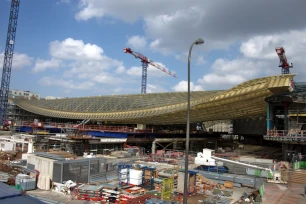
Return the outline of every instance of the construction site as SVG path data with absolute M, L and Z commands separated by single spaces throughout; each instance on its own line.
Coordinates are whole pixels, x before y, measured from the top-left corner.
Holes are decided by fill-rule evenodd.
M 259 204 L 306 203 L 306 82 L 296 82 L 291 70 L 294 66 L 287 61 L 284 47 L 274 48 L 279 59 L 279 64 L 275 66 L 282 69 L 280 75 L 257 78 L 242 83 L 226 90 L 199 91 L 156 93 L 147 93 L 147 70 L 149 65 L 173 77 L 177 77 L 175 73 L 169 71 L 164 67 L 130 48 L 124 48 L 123 52 L 131 55 L 142 63 L 141 94 L 131 94 L 57 99 L 51 100 L 35 100 L 19 97 L 9 97 L 9 89 L 20 0 L 11 0 L 9 23 L 1 82 L 0 101 L 0 203 L 105 203 L 128 204 L 235 204 L 242 203 Z M 193 44 L 204 44 L 203 40 L 199 39 Z

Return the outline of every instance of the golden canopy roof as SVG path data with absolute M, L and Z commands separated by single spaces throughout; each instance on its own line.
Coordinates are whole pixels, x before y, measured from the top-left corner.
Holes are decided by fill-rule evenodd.
M 187 98 L 187 92 L 169 92 L 167 93 L 135 94 L 71 98 L 48 100 L 15 100 L 16 105 L 25 110 L 40 115 L 57 118 L 80 119 L 87 119 L 109 121 L 114 121 L 119 123 L 142 124 L 182 124 L 186 123 Z M 294 76 L 294 74 L 283 75 L 264 77 L 251 80 L 238 85 L 228 90 L 214 91 L 203 91 L 191 92 L 191 108 L 190 121 L 194 122 L 241 118 L 266 114 L 266 105 L 265 98 L 274 94 L 288 92 L 291 80 Z

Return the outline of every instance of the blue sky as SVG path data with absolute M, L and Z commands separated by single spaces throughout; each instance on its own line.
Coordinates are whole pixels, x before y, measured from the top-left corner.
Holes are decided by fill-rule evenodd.
M 153 67 L 149 66 L 147 92 L 185 91 L 187 87 L 187 52 L 191 43 L 198 37 L 202 37 L 205 41 L 204 45 L 193 47 L 192 62 L 191 86 L 192 90 L 228 89 L 252 78 L 279 74 L 278 59 L 274 49 L 278 46 L 284 46 L 289 61 L 294 63 L 294 73 L 298 73 L 296 80 L 301 81 L 305 80 L 306 71 L 305 67 L 306 24 L 305 1 L 284 1 L 280 5 L 278 0 L 246 2 L 242 0 L 233 1 L 179 0 L 131 0 L 127 1 L 121 0 L 114 1 L 104 0 L 55 0 L 51 1 L 33 0 L 21 0 L 10 89 L 28 90 L 41 94 L 41 96 L 72 97 L 119 94 L 131 94 L 140 93 L 141 75 L 140 61 L 132 56 L 123 52 L 123 47 L 129 47 L 143 54 L 177 74 L 179 78 L 174 78 Z M 10 6 L 10 0 L 0 0 L 0 62 L 2 66 L 4 48 L 5 44 Z M 283 8 L 296 11 L 288 16 L 279 12 Z

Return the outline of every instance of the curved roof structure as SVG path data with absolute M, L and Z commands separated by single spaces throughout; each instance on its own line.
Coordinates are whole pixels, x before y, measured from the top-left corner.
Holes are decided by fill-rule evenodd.
M 147 124 L 182 124 L 186 122 L 187 96 L 187 92 L 171 92 L 169 93 L 137 94 L 131 95 L 120 95 L 92 97 L 73 98 L 50 100 L 15 100 L 16 105 L 25 110 L 40 115 L 57 118 L 82 119 L 87 119 L 109 121 L 115 121 L 119 123 L 126 123 L 134 124 L 138 123 Z M 259 78 L 248 81 L 236 86 L 231 89 L 224 91 L 205 91 L 191 92 L 191 110 L 190 121 L 193 122 L 241 118 L 265 114 L 266 110 L 266 105 L 265 98 L 272 95 L 289 91 L 290 81 L 295 76 L 291 73 L 286 75 L 282 75 Z

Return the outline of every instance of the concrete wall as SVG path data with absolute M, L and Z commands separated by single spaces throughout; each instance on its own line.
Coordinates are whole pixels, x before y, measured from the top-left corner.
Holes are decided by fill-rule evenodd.
M 0 143 L 0 150 L 3 151 L 12 151 L 13 149 L 14 144 L 10 142 L 2 141 Z
M 34 165 L 34 169 L 39 171 L 40 173 L 40 174 L 49 176 L 52 180 L 53 178 L 53 168 L 54 162 L 55 160 L 50 159 L 33 155 L 32 154 L 28 154 L 27 160 L 28 164 L 30 164 Z

